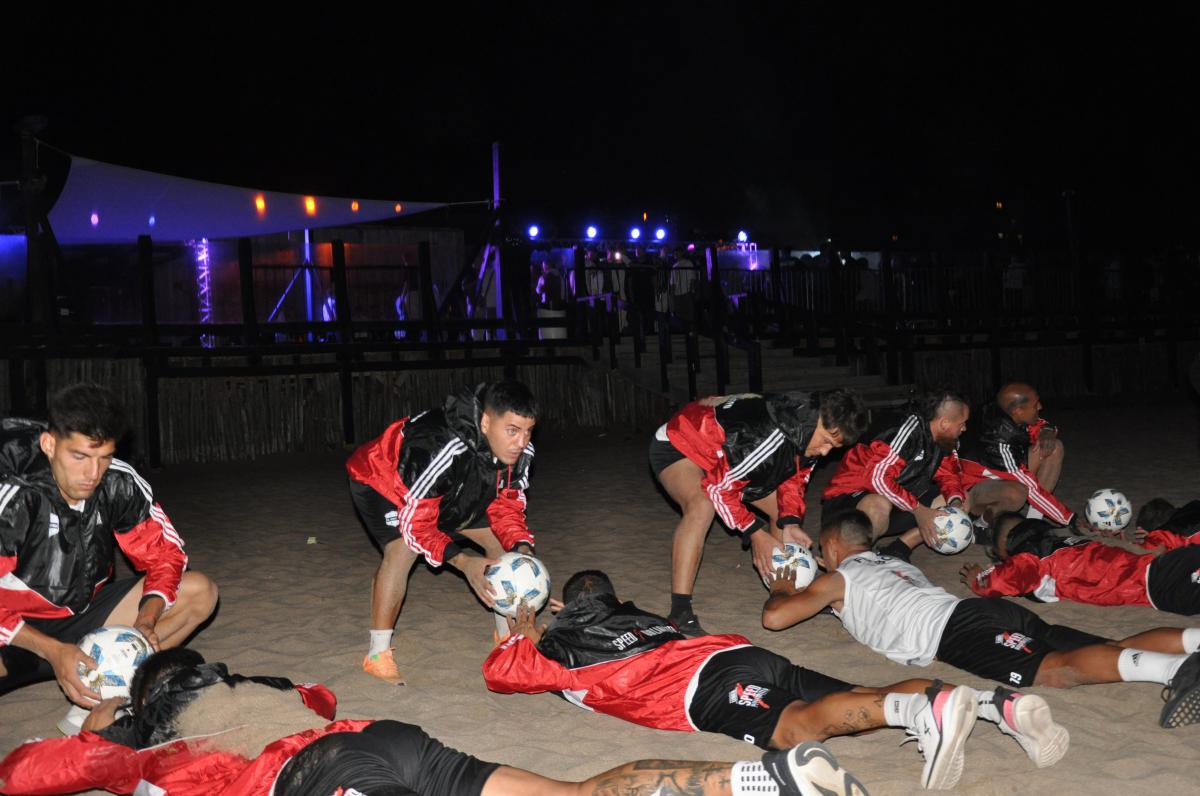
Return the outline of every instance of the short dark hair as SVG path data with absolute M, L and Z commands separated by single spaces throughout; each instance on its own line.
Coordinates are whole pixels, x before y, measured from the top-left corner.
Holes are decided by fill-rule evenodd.
M 836 534 L 842 542 L 848 545 L 856 545 L 869 546 L 873 538 L 872 525 L 868 516 L 862 511 L 858 509 L 851 509 L 834 515 L 831 519 L 823 523 L 821 534 L 831 536 Z
M 59 437 L 67 437 L 74 433 L 79 433 L 96 442 L 117 441 L 124 435 L 126 428 L 125 414 L 119 400 L 111 390 L 94 383 L 77 383 L 62 388 L 53 395 L 49 404 L 49 430 Z
M 840 432 L 844 445 L 852 445 L 868 426 L 869 414 L 865 402 L 856 391 L 838 388 L 821 392 L 818 397 L 819 405 L 819 417 L 826 429 Z
M 179 647 L 159 651 L 148 657 L 136 670 L 130 686 L 130 701 L 135 713 L 139 712 L 155 687 L 164 682 L 178 671 L 204 664 L 205 660 L 200 653 L 185 647 Z
M 959 403 L 969 407 L 969 401 L 960 391 L 948 386 L 935 386 L 916 396 L 910 405 L 912 412 L 918 414 L 926 421 L 932 421 L 937 417 L 945 404 L 950 403 Z
M 487 385 L 483 392 L 482 401 L 484 410 L 496 415 L 502 415 L 509 412 L 528 418 L 536 418 L 538 413 L 538 405 L 535 397 L 526 385 L 514 380 L 505 380 Z
M 563 603 L 568 604 L 582 597 L 588 597 L 603 594 L 615 595 L 615 589 L 608 575 L 601 570 L 584 570 L 576 573 L 569 578 L 563 588 Z
M 1142 528 L 1146 530 L 1159 530 L 1170 520 L 1176 509 L 1170 502 L 1159 496 L 1146 502 L 1138 512 L 1135 527 Z
M 1007 542 L 1009 535 L 1014 528 L 1026 519 L 1021 513 L 1012 511 L 1005 511 L 996 516 L 991 523 L 995 533 L 995 549 L 998 556 L 1003 559 L 1009 557 Z

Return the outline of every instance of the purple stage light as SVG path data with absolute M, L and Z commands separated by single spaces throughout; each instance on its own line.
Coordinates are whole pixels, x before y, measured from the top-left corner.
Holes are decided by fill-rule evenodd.
M 740 230 L 737 234 L 737 238 L 738 242 L 742 243 L 746 243 L 748 240 L 748 234 L 744 230 Z
M 100 219 L 98 213 L 92 212 L 90 216 L 90 222 L 93 227 L 98 226 Z
M 152 228 L 156 225 L 156 218 L 153 214 L 148 217 L 148 226 Z
M 635 240 L 639 240 L 641 236 L 641 231 L 639 227 L 634 227 L 629 231 L 630 239 Z
M 590 224 L 586 229 L 586 235 L 587 239 L 591 240 L 596 238 L 598 234 L 598 230 L 596 226 Z
M 529 225 L 527 232 L 529 239 L 536 239 L 538 236 L 540 231 L 538 225 Z
M 695 244 L 690 242 L 687 246 L 687 251 L 694 251 L 695 249 Z
M 655 232 L 655 240 L 661 241 L 665 239 L 666 235 L 666 229 L 659 227 Z
M 189 244 L 193 251 L 195 262 L 196 294 L 199 320 L 200 324 L 211 324 L 213 317 L 213 308 L 211 290 L 211 253 L 208 238 L 203 238 L 198 241 L 193 241 Z M 213 346 L 214 341 L 212 335 L 201 335 L 200 339 L 202 347 L 209 348 Z

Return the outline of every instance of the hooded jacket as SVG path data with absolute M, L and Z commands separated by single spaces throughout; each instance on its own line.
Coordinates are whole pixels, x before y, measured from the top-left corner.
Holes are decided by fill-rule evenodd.
M 1074 516 L 1073 512 L 1050 492 L 1044 489 L 1028 466 L 1029 447 L 1037 442 L 1039 434 L 1048 422 L 1041 418 L 1035 424 L 1019 424 L 995 404 L 989 404 L 984 410 L 982 431 L 976 444 L 965 453 L 964 468 L 973 484 L 984 478 L 997 478 L 1016 481 L 1027 487 L 1029 504 L 1060 525 L 1069 525 Z
M 555 690 L 572 704 L 649 727 L 668 730 L 697 731 L 689 715 L 691 697 L 704 664 L 716 653 L 751 645 L 745 637 L 733 634 L 711 635 L 687 639 L 665 618 L 638 609 L 633 603 L 618 601 L 614 595 L 602 594 L 574 600 L 559 613 L 536 646 L 525 635 L 512 635 L 489 655 L 482 668 L 486 685 L 492 692 L 532 694 Z
M 818 423 L 819 411 L 813 401 L 800 403 L 786 396 L 735 396 L 713 408 L 697 402 L 689 403 L 671 418 L 665 426 L 666 438 L 675 448 L 704 471 L 702 484 L 722 522 L 744 535 L 763 528 L 765 522 L 744 505 L 777 492 L 779 525 L 802 524 L 805 512 L 804 494 L 813 469 L 820 458 L 803 455 Z
M 960 462 L 956 450 L 945 452 L 930 433 L 929 423 L 918 414 L 909 414 L 900 425 L 879 433 L 869 443 L 859 443 L 846 452 L 823 494 L 825 500 L 845 494 L 868 492 L 883 496 L 901 511 L 912 511 L 921 496 L 936 482 L 941 493 L 948 501 L 957 498 L 965 500 Z
M 46 424 L 17 418 L 0 421 L 0 646 L 9 644 L 24 624 L 24 618 L 61 618 L 84 612 L 98 589 L 113 576 L 114 546 L 119 546 L 137 569 L 146 573 L 143 595 L 159 595 L 170 608 L 176 600 L 179 583 L 187 563 L 182 540 L 157 502 L 148 483 L 127 463 L 114 458 L 97 488 L 79 511 L 67 505 L 55 483 L 48 460 L 38 443 Z
M 332 732 L 358 732 L 373 722 L 358 720 L 333 721 L 337 701 L 332 692 L 317 683 L 294 686 L 283 678 L 248 678 L 228 674 L 223 664 L 205 664 L 181 678 L 174 678 L 164 693 L 153 692 L 146 705 L 161 723 L 147 722 L 137 725 L 128 720 L 95 733 L 86 731 L 71 737 L 31 741 L 14 749 L 0 764 L 0 791 L 21 795 L 71 793 L 100 788 L 116 793 L 166 793 L 172 796 L 206 796 L 217 792 L 226 796 L 267 796 L 284 764 L 310 743 Z M 295 688 L 305 705 L 331 724 L 290 735 L 269 744 L 253 761 L 229 751 L 206 751 L 171 733 L 170 723 L 202 689 L 217 683 L 232 685 L 248 680 L 282 689 Z
M 397 506 L 395 512 L 387 516 L 409 548 L 436 567 L 461 552 L 448 533 L 481 526 L 484 516 L 506 551 L 522 542 L 533 545 L 533 535 L 526 526 L 525 497 L 534 450 L 529 443 L 514 465 L 505 465 L 496 458 L 480 428 L 483 385 L 447 398 L 442 407 L 404 418 L 390 425 L 382 435 L 358 448 L 345 464 L 350 478 L 372 488 Z

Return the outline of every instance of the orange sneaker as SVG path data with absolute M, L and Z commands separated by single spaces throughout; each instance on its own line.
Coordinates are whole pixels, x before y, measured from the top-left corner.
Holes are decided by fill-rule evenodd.
M 405 679 L 396 665 L 392 652 L 393 648 L 383 652 L 366 656 L 363 662 L 363 670 L 369 674 L 393 685 L 405 685 Z

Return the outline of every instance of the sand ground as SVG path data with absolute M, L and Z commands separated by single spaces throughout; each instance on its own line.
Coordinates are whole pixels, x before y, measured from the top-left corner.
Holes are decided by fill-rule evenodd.
M 479 666 L 492 647 L 491 619 L 456 573 L 417 567 L 397 630 L 398 658 L 410 679 L 401 689 L 367 677 L 358 668 L 366 647 L 369 582 L 380 559 L 350 507 L 340 454 L 274 457 L 235 465 L 181 466 L 149 475 L 162 504 L 187 542 L 193 568 L 211 575 L 221 586 L 220 612 L 192 645 L 211 660 L 225 660 L 236 671 L 327 683 L 340 697 L 340 717 L 396 718 L 417 723 L 450 745 L 482 757 L 561 777 L 580 778 L 635 758 L 757 759 L 756 748 L 723 736 L 649 730 L 581 710 L 552 695 L 502 696 L 486 691 Z M 612 573 L 622 597 L 665 614 L 669 600 L 669 550 L 676 514 L 656 489 L 645 460 L 646 434 L 539 429 L 538 457 L 529 500 L 529 522 L 538 535 L 539 552 L 560 585 L 576 569 L 598 567 Z M 967 744 L 967 767 L 958 792 L 976 794 L 1125 792 L 1155 794 L 1193 792 L 1200 755 L 1200 725 L 1169 732 L 1158 728 L 1159 686 L 1119 684 L 1062 691 L 1039 689 L 1073 739 L 1068 757 L 1051 769 L 1037 771 L 1015 744 L 982 721 Z M 1137 505 L 1156 494 L 1181 502 L 1200 493 L 1195 408 L 1182 402 L 1110 409 L 1082 409 L 1049 414 L 1061 427 L 1068 459 L 1059 494 L 1074 507 L 1101 486 L 1122 489 Z M 764 591 L 738 541 L 715 525 L 708 540 L 696 592 L 696 610 L 711 632 L 737 632 L 808 667 L 867 684 L 883 684 L 915 676 L 938 677 L 982 688 L 985 682 L 939 663 L 922 670 L 898 666 L 851 641 L 834 618 L 824 615 L 785 632 L 768 632 L 759 624 Z M 877 795 L 919 791 L 920 756 L 899 730 L 830 741 L 835 754 Z M 67 705 L 54 683 L 44 683 L 0 698 L 0 752 L 34 736 L 50 736 Z M 1157 625 L 1188 626 L 1188 619 L 1139 607 L 1105 608 L 1062 603 L 1030 606 L 1051 620 L 1115 638 Z M 966 594 L 956 575 L 962 563 L 986 561 L 982 549 L 972 549 L 954 558 L 920 550 L 914 561 L 950 591 Z M 829 464 L 819 470 L 809 493 L 817 495 L 833 470 Z M 813 500 L 806 526 L 814 534 L 819 515 Z

